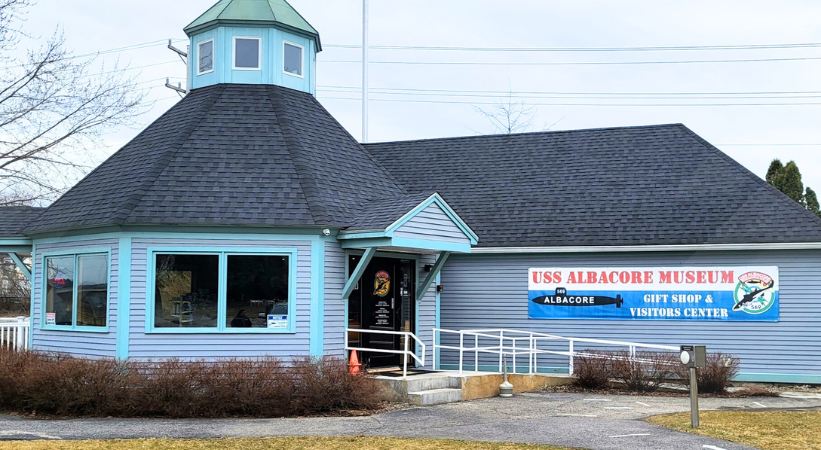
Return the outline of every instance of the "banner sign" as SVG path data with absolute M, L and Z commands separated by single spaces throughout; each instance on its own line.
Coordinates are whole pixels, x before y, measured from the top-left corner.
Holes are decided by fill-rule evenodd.
M 691 320 L 714 321 L 777 321 L 779 317 L 779 293 L 778 268 L 774 266 L 723 266 L 719 267 L 664 267 L 530 268 L 528 276 L 528 316 L 532 319 L 598 319 L 621 320 Z

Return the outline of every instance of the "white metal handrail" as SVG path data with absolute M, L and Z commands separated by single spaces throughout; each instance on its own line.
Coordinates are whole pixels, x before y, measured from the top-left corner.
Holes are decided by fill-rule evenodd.
M 18 317 L 14 318 L 0 318 L 0 348 L 15 351 L 23 351 L 28 349 L 28 341 L 30 326 L 30 320 L 26 317 Z
M 425 366 L 426 346 L 413 332 L 362 329 L 347 329 L 345 336 L 345 347 L 348 352 L 354 350 L 364 352 L 386 353 L 403 355 L 403 377 L 407 377 L 408 356 L 412 357 L 419 365 Z M 348 342 L 348 333 L 352 332 L 367 334 L 377 334 L 399 336 L 404 336 L 404 346 L 403 350 L 398 350 L 362 347 L 351 347 Z M 411 351 L 409 347 L 409 343 L 412 338 L 421 350 L 421 357 L 416 355 L 416 351 Z
M 572 375 L 574 371 L 574 358 L 578 356 L 603 357 L 597 354 L 580 351 L 576 351 L 577 343 L 608 345 L 627 348 L 629 360 L 639 362 L 649 362 L 637 357 L 637 349 L 647 349 L 679 352 L 679 347 L 670 345 L 648 344 L 626 341 L 568 337 L 536 332 L 508 329 L 479 329 L 453 330 L 434 328 L 433 333 L 434 370 L 438 369 L 436 353 L 437 349 L 459 350 L 459 373 L 464 371 L 466 353 L 472 353 L 474 370 L 479 372 L 479 354 L 484 353 L 498 355 L 498 371 L 503 371 L 504 356 L 512 356 L 512 370 L 516 374 L 517 362 L 517 357 L 527 355 L 528 359 L 528 374 L 538 373 L 538 355 L 543 354 L 549 354 L 569 357 L 567 374 Z M 563 341 L 567 343 L 567 351 L 550 350 L 539 348 L 539 344 L 547 341 Z M 442 345 L 442 334 L 459 335 L 459 345 Z M 479 338 L 498 339 L 498 345 L 479 346 Z M 473 346 L 466 346 L 465 337 L 473 339 Z M 519 346 L 519 342 L 527 342 L 527 347 L 523 348 Z M 612 359 L 624 359 L 617 356 L 607 356 Z

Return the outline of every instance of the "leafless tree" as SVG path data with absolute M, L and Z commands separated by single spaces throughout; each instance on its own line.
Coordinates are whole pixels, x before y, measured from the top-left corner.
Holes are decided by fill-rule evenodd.
M 128 122 L 141 112 L 143 96 L 133 81 L 124 78 L 121 71 L 115 67 L 105 70 L 94 55 L 78 56 L 67 50 L 63 37 L 58 31 L 38 47 L 24 52 L 20 50 L 32 38 L 22 31 L 25 11 L 31 4 L 31 0 L 0 0 L 0 61 L 8 65 L 0 68 L 0 206 L 31 203 L 51 199 L 67 188 L 74 175 L 87 169 L 89 150 L 106 129 Z
M 510 134 L 530 131 L 532 127 L 535 113 L 535 107 L 526 104 L 523 100 L 517 100 L 510 91 L 505 101 L 489 108 L 477 107 L 478 111 L 486 117 L 491 123 L 497 132 L 503 134 Z

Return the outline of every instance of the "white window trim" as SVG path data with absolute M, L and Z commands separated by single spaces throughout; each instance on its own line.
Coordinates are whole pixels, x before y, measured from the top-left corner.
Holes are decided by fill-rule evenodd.
M 208 74 L 214 72 L 215 68 L 216 60 L 216 47 L 214 44 L 214 39 L 208 39 L 197 44 L 197 56 L 196 60 L 197 68 L 197 75 L 203 75 Z M 211 42 L 212 50 L 212 58 L 211 69 L 206 71 L 200 71 L 200 54 L 202 46 Z
M 282 55 L 283 69 L 283 73 L 287 74 L 287 75 L 303 79 L 305 78 L 305 50 L 304 46 L 298 44 L 290 41 L 283 41 L 283 50 Z M 301 74 L 297 74 L 290 72 L 285 69 L 285 45 L 290 45 L 299 48 L 301 52 L 301 66 L 300 70 Z
M 232 70 L 249 71 L 260 71 L 262 66 L 262 57 L 263 53 L 262 42 L 262 38 L 255 36 L 234 36 L 232 40 Z M 237 56 L 236 45 L 238 39 L 249 40 L 257 40 L 259 44 L 258 47 L 258 65 L 256 68 L 248 67 L 237 67 L 236 63 L 237 61 Z

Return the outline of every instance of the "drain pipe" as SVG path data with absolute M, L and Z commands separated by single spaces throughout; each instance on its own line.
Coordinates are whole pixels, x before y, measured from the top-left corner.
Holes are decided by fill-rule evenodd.
M 503 383 L 499 385 L 500 391 L 499 396 L 503 398 L 511 398 L 513 395 L 513 386 L 508 380 L 508 373 L 507 369 L 506 358 L 503 354 Z

